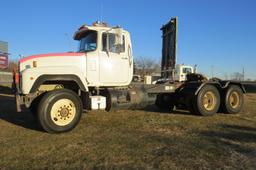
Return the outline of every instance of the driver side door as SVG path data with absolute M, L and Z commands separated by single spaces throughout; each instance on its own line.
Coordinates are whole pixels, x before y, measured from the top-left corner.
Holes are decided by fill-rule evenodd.
M 129 61 L 127 52 L 125 39 L 125 35 L 123 35 L 123 43 L 120 47 L 115 45 L 116 39 L 115 41 L 116 36 L 114 33 L 108 32 L 109 33 L 104 32 L 103 31 L 101 41 L 102 39 L 101 45 L 102 43 L 102 49 L 99 50 L 99 65 L 100 63 L 99 70 L 100 82 L 105 84 L 106 85 L 120 85 L 124 84 L 128 81 L 129 71 L 128 66 L 129 68 Z

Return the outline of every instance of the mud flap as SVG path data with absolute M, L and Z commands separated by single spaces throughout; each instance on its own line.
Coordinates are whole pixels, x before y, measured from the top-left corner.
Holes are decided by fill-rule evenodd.
M 15 95 L 16 103 L 16 110 L 17 112 L 21 112 L 21 99 L 20 95 L 16 93 Z

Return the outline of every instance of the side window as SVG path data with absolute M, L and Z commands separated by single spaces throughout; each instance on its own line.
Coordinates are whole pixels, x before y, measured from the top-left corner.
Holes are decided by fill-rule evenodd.
M 192 72 L 191 68 L 183 68 L 183 73 L 192 73 Z
M 107 34 L 105 33 L 103 33 L 102 38 L 102 51 L 107 51 Z
M 125 37 L 123 34 L 123 44 L 121 45 L 116 45 L 115 42 L 116 42 L 115 39 L 116 38 L 115 34 L 111 33 L 103 33 L 102 38 L 102 51 L 106 51 L 108 50 L 110 52 L 116 53 L 120 53 L 125 52 Z

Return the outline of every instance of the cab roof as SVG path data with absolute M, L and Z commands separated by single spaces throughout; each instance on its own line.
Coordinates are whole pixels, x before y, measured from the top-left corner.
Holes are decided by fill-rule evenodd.
M 121 28 L 119 26 L 111 27 L 109 27 L 107 23 L 102 23 L 96 22 L 94 23 L 90 26 L 85 24 L 81 26 L 78 30 L 78 31 L 75 32 L 74 37 L 73 35 L 74 40 L 80 40 L 82 35 L 86 32 L 89 31 L 105 31 L 117 28 Z M 122 30 L 126 32 L 128 31 Z

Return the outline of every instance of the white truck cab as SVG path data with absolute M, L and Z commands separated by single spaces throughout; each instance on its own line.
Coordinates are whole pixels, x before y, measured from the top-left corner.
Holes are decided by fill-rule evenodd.
M 179 82 L 183 82 L 186 81 L 186 77 L 188 73 L 196 73 L 194 67 L 187 65 L 181 64 L 177 64 L 175 68 L 174 76 L 174 80 Z
M 131 81 L 133 76 L 133 61 L 131 41 L 129 32 L 119 27 L 108 27 L 107 24 L 94 23 L 93 26 L 89 26 L 85 25 L 81 26 L 74 36 L 74 39 L 79 41 L 80 43 L 78 52 L 82 52 L 86 53 L 86 78 L 89 86 L 124 86 L 129 85 Z
M 77 52 L 44 54 L 29 56 L 20 60 L 19 65 L 19 70 L 22 78 L 22 82 L 21 90 L 23 94 L 28 94 L 32 92 L 36 81 L 46 75 L 54 76 L 54 75 L 67 77 L 67 75 L 78 77 L 81 85 L 88 90 L 89 87 L 99 87 L 122 86 L 128 86 L 132 80 L 133 74 L 133 61 L 131 40 L 129 32 L 119 27 L 108 27 L 106 24 L 94 23 L 93 26 L 83 25 L 79 29 L 74 35 L 75 40 L 79 41 L 79 48 Z
M 110 107 L 128 103 L 141 101 L 133 98 L 140 93 L 143 95 L 141 91 L 135 92 L 128 91 L 128 86 L 131 82 L 133 77 L 133 60 L 131 40 L 129 32 L 119 27 L 110 27 L 106 24 L 97 22 L 91 26 L 83 25 L 74 33 L 74 40 L 79 41 L 79 48 L 77 52 L 57 53 L 33 55 L 23 58 L 19 61 L 19 73 L 15 74 L 16 94 L 17 111 L 21 111 L 22 104 L 31 109 L 32 113 L 36 114 L 42 127 L 49 132 L 61 132 L 70 130 L 76 126 L 84 109 L 104 109 L 109 110 Z

